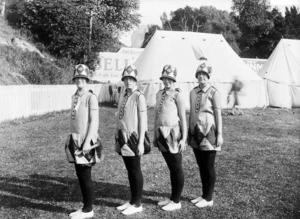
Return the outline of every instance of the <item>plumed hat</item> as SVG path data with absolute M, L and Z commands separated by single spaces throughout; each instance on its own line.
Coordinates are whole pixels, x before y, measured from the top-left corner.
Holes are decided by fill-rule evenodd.
M 176 67 L 175 67 L 171 65 L 165 65 L 163 69 L 162 74 L 160 78 L 161 81 L 163 78 L 167 78 L 172 79 L 175 83 L 176 81 L 177 71 Z
M 86 65 L 82 64 L 79 64 L 75 66 L 73 78 L 72 77 L 73 82 L 76 78 L 83 78 L 87 79 L 88 82 L 89 80 L 89 76 L 88 78 L 89 73 L 89 69 Z
M 212 72 L 212 68 L 207 61 L 208 60 L 202 59 L 200 59 L 199 62 L 198 68 L 197 68 L 195 76 L 197 79 L 198 73 L 201 73 L 202 72 L 207 74 L 209 79 L 210 77 Z
M 123 71 L 121 80 L 124 81 L 124 78 L 127 77 L 131 77 L 135 79 L 135 81 L 137 81 L 137 77 L 136 79 L 138 73 L 136 67 L 132 65 L 129 65 L 123 69 L 125 70 Z

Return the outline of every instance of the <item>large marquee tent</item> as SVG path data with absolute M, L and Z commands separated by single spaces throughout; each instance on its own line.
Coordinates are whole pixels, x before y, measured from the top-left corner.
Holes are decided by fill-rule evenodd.
M 170 63 L 178 68 L 178 74 L 176 86 L 180 88 L 186 97 L 186 104 L 188 109 L 189 92 L 198 84 L 195 77 L 195 73 L 200 57 L 207 58 L 213 69 L 211 79 L 211 83 L 221 92 L 222 98 L 222 108 L 228 107 L 227 102 L 227 95 L 235 78 L 237 78 L 243 82 L 244 86 L 240 100 L 241 106 L 245 108 L 258 107 L 262 107 L 268 105 L 265 87 L 263 79 L 258 76 L 257 73 L 250 69 L 246 63 L 235 53 L 221 34 L 212 34 L 191 32 L 169 31 L 156 31 L 152 38 L 144 50 L 134 63 L 138 70 L 138 74 L 139 86 L 144 92 L 146 96 L 148 106 L 155 106 L 155 95 L 158 90 L 163 88 L 163 84 L 159 80 L 163 66 Z
M 293 107 L 300 107 L 300 44 L 300 40 L 281 39 L 275 49 L 270 56 L 267 61 L 259 72 L 260 76 L 265 79 L 269 101 L 270 106 L 290 108 Z

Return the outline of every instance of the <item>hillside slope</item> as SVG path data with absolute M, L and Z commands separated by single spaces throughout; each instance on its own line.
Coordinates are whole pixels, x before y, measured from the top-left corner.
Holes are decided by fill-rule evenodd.
M 49 55 L 42 54 L 36 47 L 21 36 L 20 31 L 16 30 L 8 25 L 7 21 L 2 17 L 0 17 L 0 77 L 0 85 L 12 85 L 29 84 L 29 79 L 24 76 L 25 75 L 31 74 L 30 71 L 43 72 L 46 74 L 45 69 L 45 65 L 47 70 L 53 68 L 60 69 L 51 60 Z M 31 81 L 35 80 L 31 78 Z
M 18 68 L 7 60 L 7 51 L 11 48 L 12 50 L 13 46 L 11 40 L 18 36 L 18 31 L 15 30 L 8 25 L 4 19 L 4 18 L 0 17 L 0 67 L 1 65 L 0 74 L 0 85 L 24 84 L 29 84 L 26 78 L 20 74 L 20 72 Z

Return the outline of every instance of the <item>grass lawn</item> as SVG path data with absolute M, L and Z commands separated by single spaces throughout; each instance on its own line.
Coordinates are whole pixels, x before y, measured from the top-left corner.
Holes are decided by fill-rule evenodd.
M 144 211 L 128 218 L 273 218 L 300 218 L 300 114 L 293 114 L 291 110 L 265 108 L 265 110 L 259 109 L 245 110 L 245 116 L 223 116 L 224 145 L 216 160 L 217 180 L 214 196 L 214 208 L 200 209 L 194 206 L 189 200 L 201 195 L 201 184 L 198 169 L 191 148 L 184 152 L 185 187 L 182 196 L 182 209 L 174 212 L 165 212 L 156 205 L 157 201 L 169 196 L 170 191 L 169 172 L 160 152 L 155 147 L 150 154 L 143 157 L 142 166 L 144 177 L 144 192 L 143 203 Z M 69 118 L 68 112 L 60 112 L 37 117 L 33 117 L 0 124 L 0 137 L 1 141 L 0 158 L 0 218 L 6 219 L 27 218 L 46 218 L 57 219 L 68 218 L 68 213 L 81 206 L 81 196 L 73 165 L 68 163 L 65 156 L 63 145 L 68 132 Z M 100 132 L 105 148 L 105 161 L 93 168 L 95 188 L 95 218 L 126 218 L 114 208 L 129 199 L 130 194 L 125 167 L 121 158 L 114 151 L 115 108 L 103 105 L 100 109 Z M 154 110 L 149 108 L 148 113 L 150 135 L 153 133 Z

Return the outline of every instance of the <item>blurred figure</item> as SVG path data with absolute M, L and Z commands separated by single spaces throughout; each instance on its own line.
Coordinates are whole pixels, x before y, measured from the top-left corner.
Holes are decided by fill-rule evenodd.
M 110 103 L 113 103 L 114 102 L 113 91 L 113 86 L 111 83 L 108 88 L 110 97 Z
M 122 87 L 122 86 L 118 84 L 116 85 L 115 86 L 115 105 L 119 105 L 118 104 L 120 98 Z
M 230 97 L 233 92 L 233 105 L 230 113 L 228 114 L 233 115 L 243 115 L 243 111 L 240 108 L 239 103 L 239 99 L 240 91 L 241 91 L 243 87 L 243 83 L 237 78 L 235 78 L 231 88 L 228 94 L 228 105 L 230 101 Z
M 118 100 L 118 87 L 119 86 L 115 85 L 113 87 L 113 95 L 114 105 L 117 106 Z

